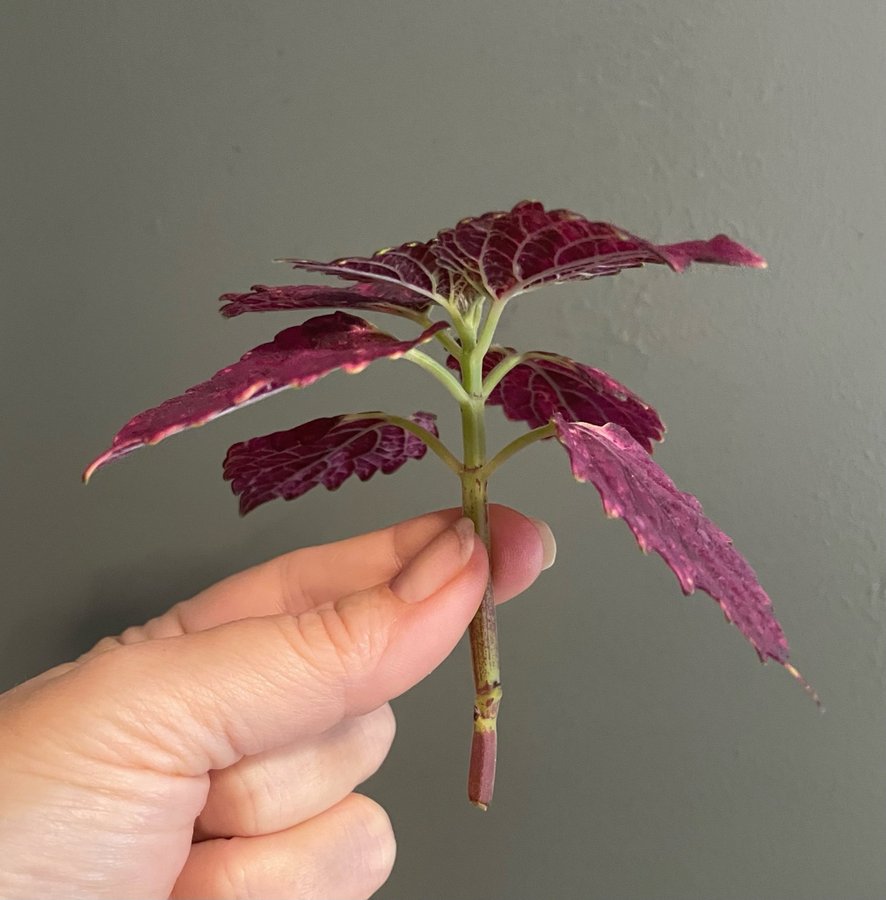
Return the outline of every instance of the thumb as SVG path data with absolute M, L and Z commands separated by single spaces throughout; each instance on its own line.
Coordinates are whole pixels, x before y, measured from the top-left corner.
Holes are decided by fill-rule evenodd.
M 73 693 L 70 705 L 62 703 L 67 734 L 88 733 L 91 747 L 101 746 L 111 759 L 177 775 L 196 775 L 231 765 L 241 758 L 290 743 L 301 736 L 324 732 L 345 717 L 366 713 L 408 689 L 430 673 L 452 651 L 479 605 L 488 575 L 487 556 L 468 519 L 463 519 L 438 534 L 392 581 L 296 616 L 278 615 L 240 620 L 197 633 L 119 646 L 87 659 L 60 679 Z

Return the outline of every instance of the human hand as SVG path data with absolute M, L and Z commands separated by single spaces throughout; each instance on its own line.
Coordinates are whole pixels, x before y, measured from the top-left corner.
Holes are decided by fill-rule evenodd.
M 430 673 L 453 649 L 479 605 L 489 569 L 485 550 L 470 528 L 457 527 L 460 512 L 451 510 L 417 518 L 381 531 L 332 544 L 298 550 L 231 577 L 141 626 L 103 640 L 77 661 L 54 668 L 0 696 L 0 897 L 19 897 L 318 897 L 368 897 L 385 881 L 393 865 L 396 842 L 383 808 L 352 790 L 380 766 L 394 738 L 394 720 L 388 702 Z M 553 559 L 551 532 L 506 507 L 492 507 L 493 571 L 498 602 L 523 591 Z

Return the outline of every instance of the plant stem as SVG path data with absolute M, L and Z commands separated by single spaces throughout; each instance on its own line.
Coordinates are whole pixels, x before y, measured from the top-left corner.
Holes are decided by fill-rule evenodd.
M 415 435 L 451 469 L 461 478 L 463 470 L 462 464 L 438 437 L 428 430 L 410 419 L 386 413 L 358 413 L 346 418 L 360 419 L 367 415 L 382 419 Z
M 457 357 L 459 355 L 461 348 L 457 341 L 447 331 L 440 331 L 435 334 L 435 337 L 439 342 L 447 351 L 450 354 Z
M 468 781 L 468 795 L 471 802 L 483 810 L 487 809 L 491 801 L 494 787 L 497 743 L 496 720 L 502 693 L 497 632 L 491 571 L 482 602 L 469 627 L 469 633 L 475 690 L 474 718 Z M 491 554 L 491 544 L 488 514 L 485 431 L 482 365 L 484 350 L 472 342 L 462 358 L 462 380 L 469 399 L 461 404 L 464 446 L 464 469 L 461 477 L 463 513 L 473 521 L 477 532 Z
M 485 320 L 482 326 L 477 342 L 481 352 L 481 359 L 489 349 L 492 343 L 497 326 L 506 304 L 500 301 L 492 301 Z
M 485 811 L 491 802 L 494 788 L 497 746 L 497 715 L 502 694 L 496 619 L 492 581 L 489 577 L 481 604 L 469 627 L 469 634 L 475 690 L 473 725 L 468 782 L 468 795 L 470 802 Z M 475 472 L 466 472 L 462 478 L 463 492 L 463 512 L 473 520 L 478 534 L 490 549 L 486 479 Z
M 484 395 L 487 399 L 497 385 L 505 378 L 508 373 L 518 366 L 533 359 L 549 359 L 562 362 L 563 358 L 555 354 L 542 351 L 529 351 L 505 356 L 488 374 L 484 382 Z
M 454 374 L 448 368 L 432 357 L 414 347 L 404 354 L 404 358 L 418 365 L 438 380 L 461 405 L 469 399 L 465 389 Z
M 515 439 L 504 447 L 491 459 L 484 465 L 482 473 L 487 479 L 498 467 L 519 451 L 533 443 L 553 436 L 556 430 L 552 422 L 532 430 Z
M 446 330 L 435 333 L 434 337 L 447 351 L 451 355 L 458 357 L 461 349 L 457 340 L 450 334 Z M 425 329 L 430 327 L 434 324 L 429 315 L 422 313 L 415 314 L 410 312 L 410 316 L 420 325 Z

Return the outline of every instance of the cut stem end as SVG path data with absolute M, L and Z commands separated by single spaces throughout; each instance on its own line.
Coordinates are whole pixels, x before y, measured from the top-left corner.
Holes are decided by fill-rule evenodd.
M 468 796 L 471 803 L 483 811 L 488 810 L 493 794 L 495 778 L 497 746 L 497 737 L 494 720 L 489 727 L 488 719 L 479 729 L 480 719 L 475 724 L 472 740 L 468 784 Z

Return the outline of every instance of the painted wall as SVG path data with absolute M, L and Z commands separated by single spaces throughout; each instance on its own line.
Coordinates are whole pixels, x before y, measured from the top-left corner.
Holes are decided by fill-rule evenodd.
M 395 390 L 402 411 L 447 401 L 443 392 L 395 363 L 380 363 L 355 380 L 340 374 L 134 456 L 82 488 L 78 472 L 128 416 L 196 382 L 277 331 L 283 319 L 222 320 L 215 313 L 217 294 L 290 277 L 267 260 L 282 255 L 332 257 L 426 236 L 460 218 L 532 196 L 667 242 L 726 231 L 768 256 L 767 273 L 698 267 L 683 277 L 648 269 L 515 301 L 501 332 L 506 343 L 562 351 L 614 374 L 661 410 L 670 434 L 656 457 L 682 488 L 693 491 L 756 567 L 791 640 L 795 661 L 826 701 L 823 717 L 779 667 L 764 667 L 706 596 L 684 598 L 660 560 L 641 556 L 623 524 L 605 521 L 594 489 L 575 485 L 557 446 L 537 446 L 496 478 L 494 497 L 551 522 L 561 546 L 558 564 L 501 616 L 506 687 L 497 798 L 485 817 L 462 799 L 471 697 L 467 647 L 396 705 L 400 732 L 389 762 L 365 789 L 387 807 L 400 837 L 397 869 L 379 897 L 863 898 L 886 897 L 886 715 L 884 553 L 886 267 L 884 53 L 886 5 L 858 0 L 499 2 L 54 2 L 5 0 L 0 33 L 4 117 L 2 249 L 3 593 L 0 624 L 2 686 L 8 686 L 238 569 L 291 548 L 364 531 L 457 500 L 456 487 L 430 459 L 395 476 L 264 508 L 240 521 L 219 462 L 230 442 L 327 413 L 377 407 Z M 497 422 L 492 441 L 506 440 L 515 428 Z

